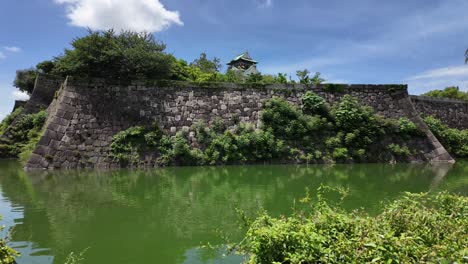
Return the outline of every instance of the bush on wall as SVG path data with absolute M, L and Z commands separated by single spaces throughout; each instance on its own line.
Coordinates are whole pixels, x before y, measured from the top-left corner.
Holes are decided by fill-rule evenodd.
M 329 110 L 328 106 L 322 98 L 308 91 L 302 99 L 304 106 L 302 110 L 281 98 L 275 97 L 266 102 L 260 116 L 262 127 L 256 128 L 250 124 L 242 123 L 228 128 L 221 119 L 216 119 L 209 125 L 201 121 L 194 124 L 191 129 L 180 131 L 174 136 L 165 135 L 155 124 L 151 128 L 139 127 L 132 127 L 115 135 L 111 147 L 111 156 L 118 161 L 138 165 L 142 155 L 153 152 L 158 154 L 157 165 L 207 165 L 289 161 L 310 163 L 366 161 L 370 158 L 377 159 L 369 153 L 375 149 L 387 153 L 399 160 L 404 160 L 414 152 L 410 148 L 401 144 L 409 137 L 418 137 L 422 135 L 416 125 L 407 119 L 389 120 L 376 116 L 371 108 L 360 105 L 355 98 L 345 96 Z M 389 146 L 383 145 L 382 140 L 384 134 L 393 140 Z

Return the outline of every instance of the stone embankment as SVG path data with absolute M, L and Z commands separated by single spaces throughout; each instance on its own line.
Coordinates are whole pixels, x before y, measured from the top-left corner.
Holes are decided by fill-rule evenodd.
M 301 98 L 306 91 L 311 89 L 332 104 L 336 102 L 345 94 L 349 94 L 357 98 L 364 104 L 371 106 L 379 114 L 388 118 L 407 117 L 418 125 L 427 137 L 424 155 L 425 159 L 434 162 L 454 162 L 452 158 L 429 130 L 420 117 L 412 102 L 416 99 L 409 96 L 405 85 L 346 85 L 341 92 L 331 92 L 327 86 L 306 87 L 302 85 L 270 85 L 259 87 L 235 84 L 198 85 L 184 82 L 136 82 L 125 84 L 100 80 L 82 80 L 69 77 L 63 84 L 55 99 L 49 107 L 45 131 L 27 165 L 28 168 L 54 169 L 59 168 L 109 168 L 117 166 L 108 156 L 113 135 L 132 126 L 139 125 L 149 125 L 155 122 L 164 130 L 172 135 L 183 129 L 189 129 L 198 119 L 210 123 L 219 118 L 223 119 L 230 126 L 239 121 L 259 125 L 259 114 L 265 101 L 275 96 L 284 97 L 287 101 L 300 106 Z M 42 88 L 36 85 L 36 90 Z

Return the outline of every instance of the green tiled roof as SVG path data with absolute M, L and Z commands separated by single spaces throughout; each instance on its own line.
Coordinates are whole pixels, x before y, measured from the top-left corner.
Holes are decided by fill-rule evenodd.
M 232 60 L 227 64 L 229 65 L 239 60 L 242 60 L 251 62 L 257 64 L 255 63 L 259 63 L 257 61 L 253 60 L 250 56 L 248 52 L 245 52 L 240 55 L 239 55 Z

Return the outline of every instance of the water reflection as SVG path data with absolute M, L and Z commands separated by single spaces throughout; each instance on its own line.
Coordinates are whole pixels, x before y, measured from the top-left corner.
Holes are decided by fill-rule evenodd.
M 468 162 L 459 162 L 452 167 L 424 165 L 390 165 L 380 164 L 321 166 L 273 166 L 169 168 L 146 171 L 70 171 L 25 173 L 17 163 L 2 161 L 0 165 L 0 186 L 5 200 L 1 204 L 11 208 L 20 208 L 21 214 L 16 211 L 1 212 L 16 222 L 3 223 L 14 227 L 12 234 L 12 243 L 29 243 L 27 247 L 19 249 L 27 256 L 20 258 L 20 263 L 51 263 L 62 263 L 70 251 L 79 251 L 89 247 L 86 253 L 86 263 L 146 263 L 150 262 L 167 263 L 236 263 L 240 261 L 238 255 L 223 259 L 218 252 L 197 249 L 201 242 L 222 243 L 215 229 L 239 236 L 235 208 L 241 208 L 251 213 L 263 207 L 275 215 L 290 213 L 293 201 L 303 197 L 306 187 L 313 191 L 321 184 L 350 188 L 350 195 L 343 205 L 348 209 L 363 208 L 373 214 L 381 210 L 381 202 L 394 199 L 404 191 L 415 192 L 445 190 L 467 194 Z M 43 258 L 35 258 L 27 255 L 39 255 Z

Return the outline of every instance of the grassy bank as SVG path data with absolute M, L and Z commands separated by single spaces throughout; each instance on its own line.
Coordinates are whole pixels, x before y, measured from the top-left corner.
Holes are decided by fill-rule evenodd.
M 432 263 L 463 263 L 467 261 L 468 255 L 468 236 L 466 230 L 468 223 L 468 198 L 447 193 L 431 194 L 413 194 L 407 193 L 400 199 L 386 206 L 382 213 L 376 216 L 370 216 L 362 212 L 346 212 L 337 205 L 328 204 L 322 197 L 325 189 L 321 187 L 315 199 L 307 197 L 301 201 L 307 205 L 307 209 L 299 210 L 290 216 L 275 218 L 263 213 L 251 222 L 247 222 L 247 230 L 244 238 L 239 244 L 235 245 L 235 249 L 250 256 L 248 263 Z

